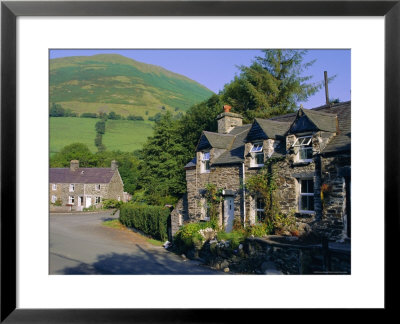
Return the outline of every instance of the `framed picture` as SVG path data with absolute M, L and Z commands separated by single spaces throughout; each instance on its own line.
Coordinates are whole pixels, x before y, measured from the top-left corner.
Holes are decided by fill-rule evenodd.
M 369 40 L 379 40 L 371 46 L 377 51 L 368 57 L 381 67 L 384 58 L 384 73 L 371 74 L 377 92 L 370 90 L 365 95 L 356 82 L 362 81 L 365 71 L 352 70 L 352 80 L 356 98 L 364 97 L 355 111 L 360 113 L 361 103 L 367 102 L 366 97 L 377 106 L 384 101 L 384 130 L 383 125 L 383 104 L 374 118 L 367 111 L 363 119 L 353 113 L 352 120 L 375 122 L 377 136 L 384 136 L 385 145 L 365 153 L 355 150 L 352 154 L 352 164 L 361 165 L 364 153 L 374 161 L 372 171 L 366 167 L 354 171 L 361 189 L 368 180 L 361 175 L 367 173 L 376 196 L 365 190 L 356 199 L 358 206 L 365 200 L 372 204 L 359 209 L 360 213 L 370 210 L 377 213 L 376 224 L 365 225 L 365 229 L 358 227 L 360 232 L 377 227 L 376 245 L 365 244 L 373 253 L 377 277 L 371 289 L 378 297 L 369 303 L 367 299 L 349 307 L 372 308 L 389 308 L 394 305 L 388 296 L 393 287 L 386 284 L 388 278 L 394 279 L 394 271 L 387 266 L 388 258 L 383 259 L 383 242 L 386 247 L 384 252 L 387 257 L 390 240 L 398 234 L 398 225 L 392 216 L 399 214 L 398 206 L 393 203 L 399 199 L 398 182 L 398 136 L 399 108 L 400 6 L 399 1 L 187 1 L 128 1 L 124 2 L 4 1 L 1 6 L 2 42 L 1 84 L 2 89 L 1 106 L 1 182 L 1 320 L 9 323 L 26 322 L 115 322 L 122 323 L 134 321 L 181 322 L 223 322 L 244 310 L 276 308 L 313 308 L 312 303 L 300 302 L 288 297 L 288 302 L 281 304 L 260 303 L 259 295 L 249 302 L 247 294 L 263 286 L 257 276 L 236 281 L 229 279 L 197 279 L 189 276 L 176 280 L 158 276 L 134 278 L 123 276 L 89 278 L 60 276 L 53 276 L 41 285 L 34 283 L 49 275 L 35 269 L 47 261 L 44 251 L 26 253 L 25 245 L 42 246 L 48 243 L 48 238 L 31 233 L 49 221 L 40 219 L 47 217 L 48 195 L 41 198 L 40 192 L 48 191 L 48 175 L 44 174 L 46 188 L 41 191 L 42 184 L 34 182 L 41 170 L 48 169 L 48 146 L 34 139 L 47 137 L 47 121 L 34 125 L 42 116 L 38 107 L 38 115 L 33 118 L 25 118 L 18 109 L 29 106 L 29 99 L 35 105 L 43 98 L 48 101 L 48 88 L 39 87 L 48 76 L 48 66 L 43 67 L 40 62 L 48 62 L 48 48 L 73 48 L 73 45 L 63 45 L 65 34 L 79 44 L 87 43 L 88 48 L 94 48 L 92 40 L 104 38 L 104 48 L 121 48 L 130 26 L 138 45 L 127 42 L 126 48 L 257 48 L 266 48 L 266 42 L 258 42 L 253 39 L 271 36 L 273 48 L 352 48 L 357 37 L 362 46 L 356 47 L 351 60 L 360 60 Z M 275 21 L 280 28 L 289 28 L 304 44 L 277 41 L 276 33 L 288 34 L 287 30 L 265 29 L 267 19 Z M 317 281 L 305 278 L 304 282 L 327 292 L 343 279 L 333 278 L 328 282 L 325 277 Z M 282 296 L 291 287 L 295 290 L 301 288 L 291 277 L 289 282 L 268 279 L 272 287 L 284 287 L 277 295 Z M 36 67 L 27 68 L 24 57 L 30 53 L 36 57 L 45 77 L 32 78 Z M 349 280 L 356 278 L 357 284 L 348 283 L 351 289 L 361 288 L 367 278 L 362 275 L 356 261 Z M 327 21 L 334 23 L 340 35 L 345 35 L 345 25 L 349 33 L 349 39 L 337 40 L 332 29 L 323 34 Z M 365 243 L 366 233 L 360 233 L 363 240 L 355 241 L 355 257 L 364 260 L 358 265 L 366 265 L 361 243 Z M 345 308 L 345 302 L 331 303 L 318 303 L 317 308 Z M 304 209 L 310 208 L 311 189 L 304 192 Z M 40 34 L 25 34 L 31 23 L 37 24 Z M 46 301 L 53 300 L 49 306 L 37 302 L 41 294 L 46 294 Z M 125 286 L 129 292 L 113 292 L 112 285 Z M 21 221 L 26 221 L 27 212 L 30 216 L 29 226 L 20 231 Z M 65 291 L 69 303 L 64 307 L 59 291 Z M 18 274 L 20 269 L 40 275 L 22 276 Z M 371 136 L 369 140 L 377 146 L 384 141 Z M 31 193 L 22 195 L 24 186 L 33 186 Z M 130 293 L 137 286 L 134 302 L 129 303 Z M 361 19 L 371 18 L 368 34 L 362 29 L 369 26 Z M 340 20 L 352 17 L 353 25 L 346 21 L 341 27 Z M 103 299 L 102 303 L 87 297 L 95 295 Z M 109 296 L 113 296 L 112 307 L 106 307 Z M 202 39 L 201 28 L 212 41 Z M 27 277 L 33 283 L 31 290 L 22 288 L 29 284 Z M 385 261 L 385 286 L 383 291 L 383 265 Z M 51 38 L 51 46 L 46 48 L 45 38 Z M 302 181 L 304 188 L 310 186 L 308 178 Z M 384 153 L 384 184 L 381 179 Z M 30 73 L 29 84 L 22 81 Z M 90 203 L 100 202 L 94 195 Z M 19 296 L 21 290 L 30 297 Z M 318 31 L 318 42 L 312 37 Z M 212 316 L 205 308 L 213 308 Z M 101 24 L 101 38 L 97 29 Z M 348 296 L 357 296 L 353 290 Z M 347 299 L 345 292 L 340 298 Z M 76 203 L 74 197 L 68 202 Z M 22 211 L 24 219 L 18 218 Z M 370 214 L 368 220 L 375 219 Z M 246 37 L 249 32 L 255 35 Z M 23 141 L 30 137 L 32 141 Z

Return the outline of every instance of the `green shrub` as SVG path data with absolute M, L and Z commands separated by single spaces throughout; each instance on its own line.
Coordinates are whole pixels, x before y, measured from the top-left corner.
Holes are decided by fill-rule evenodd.
M 123 202 L 115 199 L 105 199 L 107 200 L 103 200 L 102 203 L 104 209 L 109 209 L 120 208 L 122 206 Z
M 59 198 L 55 201 L 54 205 L 57 206 L 62 206 L 62 200 Z
M 258 237 L 262 237 L 271 234 L 271 233 L 273 229 L 270 224 L 264 223 L 259 223 L 257 224 L 248 226 L 247 225 L 245 229 L 247 238 L 248 237 L 251 236 Z
M 121 223 L 126 226 L 135 228 L 152 237 L 159 240 L 164 241 L 168 239 L 168 231 L 167 227 L 170 211 L 168 208 L 157 206 L 142 205 L 122 204 L 120 208 L 120 214 L 119 218 Z
M 245 237 L 244 232 L 242 231 L 233 231 L 229 233 L 227 233 L 222 231 L 218 233 L 217 236 L 218 241 L 224 240 L 226 241 L 230 241 L 230 247 L 231 249 L 235 249 L 244 241 Z
M 194 247 L 202 242 L 203 238 L 199 232 L 201 229 L 210 228 L 214 228 L 212 223 L 208 222 L 201 222 L 197 223 L 189 223 L 180 228 L 178 232 L 174 235 L 174 243 L 182 253 Z
M 99 116 L 95 113 L 90 113 L 86 112 L 88 113 L 83 113 L 79 116 L 82 118 L 96 118 Z

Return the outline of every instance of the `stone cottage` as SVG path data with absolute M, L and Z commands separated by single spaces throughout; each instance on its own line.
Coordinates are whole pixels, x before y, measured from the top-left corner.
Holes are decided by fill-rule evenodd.
M 79 160 L 71 160 L 69 168 L 50 168 L 49 175 L 49 191 L 50 211 L 59 209 L 64 210 L 81 211 L 85 208 L 93 206 L 99 207 L 104 199 L 114 199 L 120 201 L 125 198 L 123 182 L 119 173 L 116 161 L 111 161 L 111 168 L 79 168 Z M 57 205 L 61 203 L 61 208 Z
M 178 203 L 171 215 L 172 235 L 185 223 L 208 220 L 206 200 L 204 196 L 206 184 L 213 184 L 222 191 L 223 199 L 220 208 L 220 224 L 224 225 L 226 231 L 231 231 L 235 218 L 243 224 L 254 224 L 263 220 L 265 216 L 263 199 L 256 194 L 247 192 L 244 184 L 249 177 L 257 174 L 269 159 L 276 161 L 273 166 L 277 185 L 276 195 L 278 208 L 285 213 L 294 212 L 298 222 L 308 223 L 311 229 L 331 240 L 338 241 L 350 238 L 350 229 L 351 207 L 350 203 L 351 167 L 351 102 L 336 103 L 311 109 L 300 108 L 297 112 L 268 119 L 255 119 L 252 124 L 242 125 L 242 115 L 230 112 L 231 106 L 224 106 L 224 112 L 217 116 L 218 133 L 204 131 L 200 137 L 196 151 L 196 157 L 185 166 L 187 186 L 187 193 Z

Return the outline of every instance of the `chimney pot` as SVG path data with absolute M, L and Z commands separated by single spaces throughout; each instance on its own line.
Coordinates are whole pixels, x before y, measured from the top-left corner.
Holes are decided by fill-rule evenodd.
M 230 111 L 232 107 L 228 105 L 225 105 L 223 106 L 224 112 L 230 112 Z
M 79 161 L 77 160 L 71 160 L 70 163 L 70 170 L 72 171 L 76 171 L 79 167 Z

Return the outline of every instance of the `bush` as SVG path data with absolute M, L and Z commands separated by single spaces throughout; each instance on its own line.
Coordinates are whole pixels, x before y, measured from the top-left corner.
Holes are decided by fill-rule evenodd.
M 122 201 L 119 201 L 115 199 L 107 199 L 102 201 L 102 205 L 104 209 L 109 209 L 120 208 L 123 203 Z
M 242 244 L 243 240 L 244 242 L 245 236 L 244 232 L 239 230 L 240 231 L 233 231 L 229 233 L 223 232 L 222 231 L 218 233 L 217 237 L 218 241 L 224 240 L 226 241 L 230 241 L 230 245 L 229 245 L 231 249 L 237 249 L 241 242 Z
M 141 205 L 137 206 L 130 204 L 123 204 L 120 209 L 120 216 L 119 218 L 121 223 L 126 226 L 135 228 L 152 237 L 159 240 L 164 241 L 168 239 L 168 231 L 167 226 L 170 213 L 169 209 L 164 207 L 158 206 Z
M 62 206 L 62 200 L 59 198 L 55 201 L 54 206 Z
M 245 229 L 246 235 L 247 237 L 251 236 L 258 237 L 262 237 L 271 234 L 273 229 L 270 224 L 264 223 L 258 223 L 260 224 L 251 225 L 246 227 Z
M 79 116 L 82 118 L 96 118 L 98 117 L 96 113 L 83 113 Z
M 144 118 L 141 116 L 132 115 L 128 115 L 127 118 L 127 120 L 133 120 L 144 121 Z
M 213 224 L 209 222 L 200 222 L 198 223 L 191 223 L 187 224 L 180 228 L 178 232 L 174 235 L 174 243 L 182 253 L 193 248 L 202 242 L 204 238 L 199 231 L 203 229 L 210 228 L 215 229 Z

